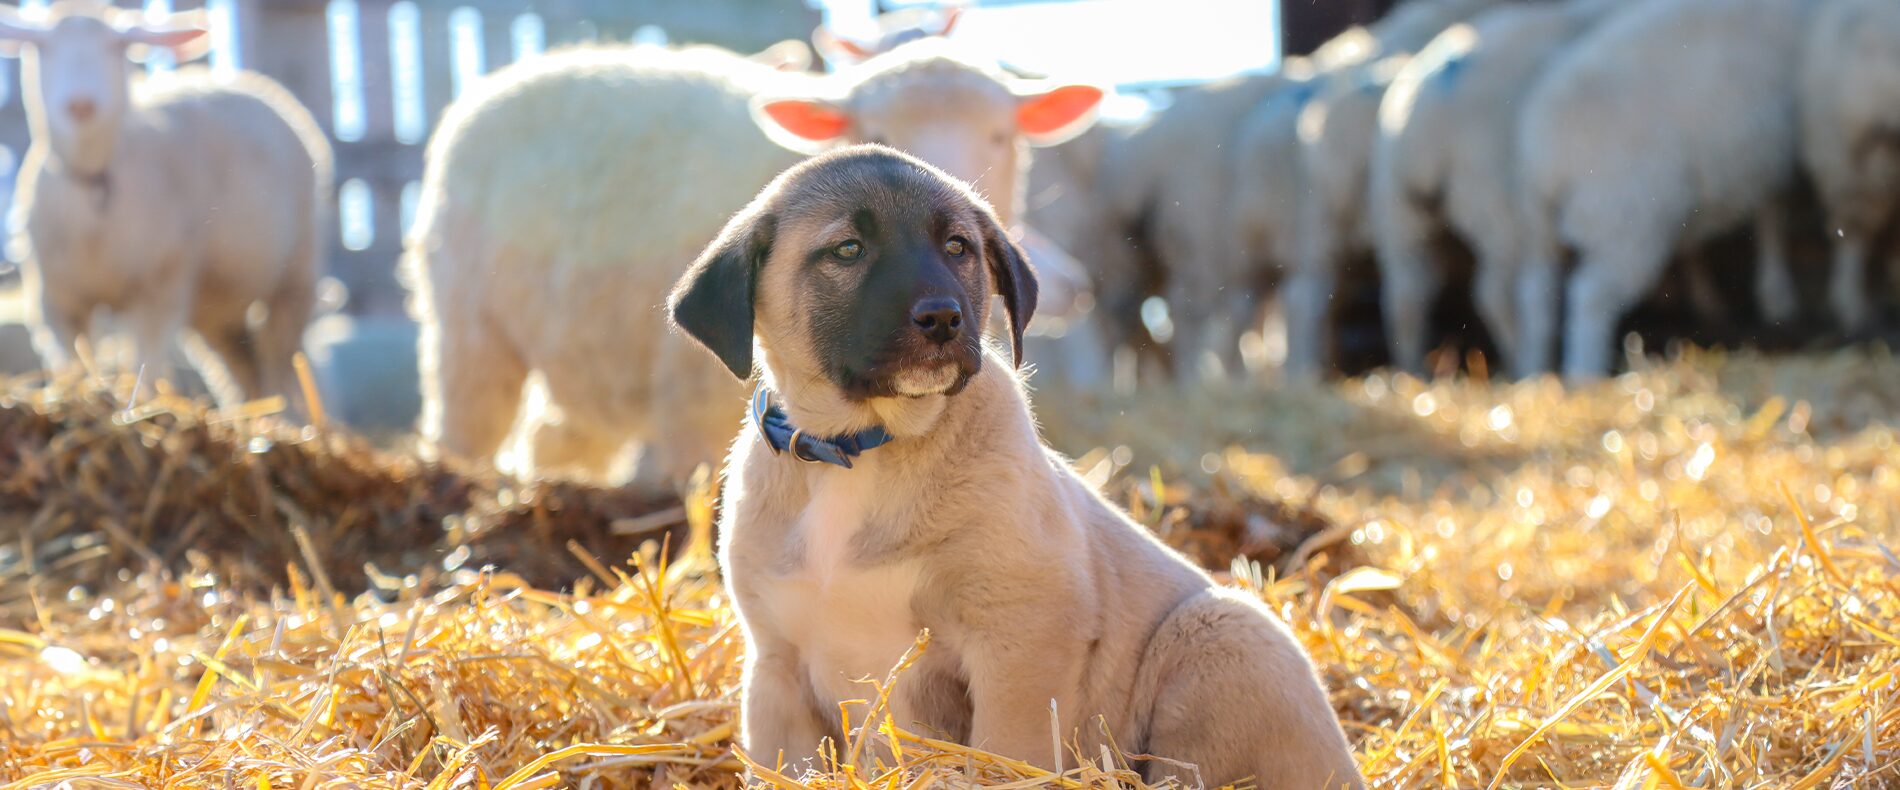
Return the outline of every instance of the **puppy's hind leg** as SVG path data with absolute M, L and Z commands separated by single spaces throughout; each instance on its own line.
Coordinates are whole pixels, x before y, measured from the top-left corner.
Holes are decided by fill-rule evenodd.
M 1363 781 L 1329 702 L 1309 660 L 1287 628 L 1261 604 L 1235 591 L 1216 588 L 1201 592 L 1179 605 L 1155 632 L 1143 659 L 1136 700 L 1153 700 L 1146 752 L 1175 762 L 1150 761 L 1144 772 L 1152 783 L 1170 775 L 1210 787 L 1248 780 L 1261 789 L 1363 788 Z

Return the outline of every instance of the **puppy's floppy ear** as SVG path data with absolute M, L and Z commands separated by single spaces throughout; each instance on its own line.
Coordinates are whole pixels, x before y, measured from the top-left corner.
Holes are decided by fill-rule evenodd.
M 776 229 L 776 216 L 753 208 L 732 219 L 717 238 L 699 257 L 676 284 L 667 302 L 673 325 L 716 355 L 736 377 L 743 379 L 751 377 L 753 365 L 754 298 L 758 271 L 768 256 Z
M 1025 252 L 1007 235 L 993 216 L 985 215 L 984 246 L 986 259 L 997 294 L 1002 297 L 1009 321 L 1014 364 L 1018 367 L 1022 365 L 1024 333 L 1035 312 L 1038 295 L 1037 278 Z

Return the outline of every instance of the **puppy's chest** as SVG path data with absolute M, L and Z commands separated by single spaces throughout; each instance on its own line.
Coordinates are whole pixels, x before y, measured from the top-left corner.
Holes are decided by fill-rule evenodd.
M 761 603 L 768 609 L 769 627 L 798 647 L 816 693 L 828 712 L 840 700 L 865 698 L 872 689 L 856 681 L 866 677 L 882 679 L 914 641 L 921 626 L 912 608 L 920 577 L 918 561 L 871 548 L 891 525 L 876 520 L 888 516 L 890 509 L 879 506 L 888 495 L 871 475 L 841 469 L 816 476 L 809 500 L 783 532 L 782 564 L 767 570 Z

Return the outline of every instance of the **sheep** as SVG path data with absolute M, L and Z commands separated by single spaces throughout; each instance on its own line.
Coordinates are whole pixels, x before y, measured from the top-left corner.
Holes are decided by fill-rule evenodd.
M 1564 373 L 1573 380 L 1602 376 L 1611 368 L 1615 327 L 1622 315 L 1660 280 L 1670 256 L 1754 218 L 1760 250 L 1756 293 L 1770 319 L 1785 319 L 1797 307 L 1785 260 L 1781 197 L 1794 183 L 1797 171 L 1796 68 L 1806 15 L 1804 0 L 1652 0 L 1609 18 L 1556 57 L 1527 98 L 1518 129 L 1525 260 L 1519 273 L 1517 372 L 1525 376 L 1548 369 L 1556 331 L 1563 257 L 1574 253 L 1576 265 L 1564 286 Z
M 1801 152 L 1835 236 L 1829 302 L 1842 328 L 1853 335 L 1870 332 L 1877 317 L 1867 280 L 1874 245 L 1900 214 L 1900 7 L 1888 0 L 1829 0 L 1817 12 L 1803 50 L 1800 83 Z
M 1236 224 L 1237 248 L 1243 252 L 1246 271 L 1234 273 L 1233 281 L 1263 288 L 1280 283 L 1299 252 L 1295 245 L 1299 208 L 1307 197 L 1300 165 L 1297 122 L 1306 105 L 1316 96 L 1321 81 L 1301 64 L 1294 64 L 1292 82 L 1253 108 L 1243 121 L 1237 138 L 1232 204 Z
M 1122 325 L 1110 334 L 1127 343 L 1143 331 L 1136 322 L 1138 308 L 1156 282 L 1161 283 L 1174 327 L 1169 358 L 1176 381 L 1187 385 L 1208 376 L 1230 375 L 1240 369 L 1237 341 L 1241 324 L 1254 307 L 1250 294 L 1230 286 L 1242 258 L 1231 247 L 1233 214 L 1226 204 L 1240 119 L 1261 102 L 1290 83 L 1285 73 L 1242 75 L 1179 92 L 1171 105 L 1131 131 L 1117 148 L 1113 166 L 1102 176 L 1108 211 L 1120 219 L 1125 234 L 1135 239 L 1141 261 L 1157 270 L 1140 278 L 1098 280 L 1098 301 L 1109 313 L 1105 321 Z
M 529 374 L 538 374 L 550 405 L 548 416 L 531 425 L 519 472 L 622 476 L 619 451 L 632 440 L 643 446 L 637 477 L 645 482 L 682 481 L 699 463 L 718 461 L 743 412 L 744 390 L 667 328 L 660 308 L 672 283 L 732 214 L 801 154 L 852 141 L 885 141 L 919 155 L 985 191 L 1005 221 L 1016 220 L 1025 143 L 1058 143 L 1087 123 L 1102 92 L 1084 85 L 1021 84 L 960 56 L 939 39 L 912 42 L 829 78 L 780 73 L 725 52 L 588 47 L 551 54 L 497 70 L 450 107 L 428 148 L 422 192 L 404 263 L 415 315 L 423 327 L 418 351 L 424 378 L 423 438 L 436 452 L 473 459 L 492 459 L 514 429 Z
M 1030 166 L 1024 209 L 1025 225 L 1047 235 L 1049 246 L 1062 249 L 1077 259 L 1090 279 L 1092 308 L 1066 322 L 1062 333 L 1055 337 L 1031 335 L 1026 356 L 1035 362 L 1038 381 L 1054 378 L 1073 388 L 1086 389 L 1107 384 L 1114 369 L 1112 360 L 1115 349 L 1136 345 L 1133 333 L 1142 331 L 1136 318 L 1144 291 L 1132 285 L 1146 275 L 1123 219 L 1113 211 L 1105 183 L 1108 170 L 1119 167 L 1129 131 L 1128 126 L 1100 122 L 1070 141 L 1038 151 Z M 1048 253 L 1030 250 L 1030 258 L 1041 273 Z M 1107 304 L 1099 301 L 1101 293 L 1116 298 Z
M 962 9 L 956 5 L 941 10 L 915 9 L 886 12 L 875 19 L 878 36 L 873 40 L 858 40 L 821 25 L 811 34 L 812 45 L 828 64 L 838 68 L 856 64 L 908 42 L 931 37 L 948 37 L 960 19 Z
M 1446 263 L 1435 256 L 1435 244 L 1445 231 L 1467 243 L 1475 254 L 1475 304 L 1499 349 L 1509 358 L 1515 333 L 1512 285 L 1518 250 L 1515 137 L 1518 108 L 1548 61 L 1569 42 L 1627 0 L 1574 0 L 1562 3 L 1512 5 L 1486 10 L 1438 35 L 1396 74 L 1380 105 L 1378 138 L 1373 150 L 1368 207 L 1381 283 L 1386 333 L 1395 365 L 1414 373 L 1423 372 L 1432 304 L 1444 286 Z
M 1320 375 L 1331 346 L 1330 312 L 1339 272 L 1346 257 L 1370 250 L 1372 242 L 1364 211 L 1378 108 L 1385 90 L 1410 55 L 1445 28 L 1496 2 L 1492 0 L 1417 0 L 1395 8 L 1390 15 L 1367 29 L 1371 49 L 1327 71 L 1317 96 L 1305 104 L 1297 121 L 1303 184 L 1308 197 L 1300 203 L 1294 266 L 1283 293 L 1289 347 L 1285 371 L 1291 380 L 1312 380 Z
M 292 362 L 314 302 L 330 178 L 330 155 L 325 138 L 306 110 L 281 86 L 255 73 L 219 78 L 197 68 L 134 82 L 125 55 L 169 47 L 184 61 L 204 54 L 207 36 L 201 26 L 160 28 L 138 25 L 139 14 L 90 3 L 55 4 L 44 24 L 27 23 L 6 7 L 0 37 L 23 45 L 25 101 L 33 142 L 23 162 L 15 203 L 21 212 L 26 255 L 22 270 L 36 348 L 49 369 L 66 366 L 97 309 L 106 308 L 131 329 L 140 378 L 147 384 L 172 377 L 171 343 L 188 326 L 198 338 L 192 358 L 223 405 L 272 394 L 297 402 Z M 261 321 L 252 321 L 253 306 L 262 305 Z

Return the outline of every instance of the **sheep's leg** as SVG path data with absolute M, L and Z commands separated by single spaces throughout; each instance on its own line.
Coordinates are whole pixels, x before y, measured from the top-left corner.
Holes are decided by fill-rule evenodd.
M 1563 299 L 1560 287 L 1561 251 L 1553 245 L 1535 245 L 1516 282 L 1518 324 L 1519 328 L 1514 372 L 1522 378 L 1550 372 L 1558 325 L 1557 311 Z
M 43 294 L 35 306 L 36 314 L 28 317 L 32 343 L 45 369 L 56 372 L 74 362 L 77 340 L 89 332 L 91 311 L 58 304 Z
M 1167 300 L 1174 333 L 1172 340 L 1175 379 L 1181 386 L 1190 386 L 1221 378 L 1232 371 L 1222 369 L 1228 347 L 1238 350 L 1238 337 L 1229 323 L 1221 285 L 1210 281 L 1217 274 L 1203 257 L 1191 256 L 1184 259 L 1168 289 Z
M 1756 294 L 1763 315 L 1770 323 L 1778 325 L 1792 322 L 1798 317 L 1800 302 L 1797 287 L 1793 279 L 1788 258 L 1788 244 L 1785 206 L 1776 201 L 1761 210 L 1756 219 L 1757 253 Z
M 1423 375 L 1425 358 L 1430 346 L 1430 317 L 1433 305 L 1443 288 L 1444 279 L 1441 267 L 1429 254 L 1415 259 L 1395 262 L 1385 274 L 1382 287 L 1385 324 L 1395 363 L 1408 372 Z
M 467 458 L 491 460 L 513 428 L 529 369 L 507 342 L 482 321 L 473 318 L 458 320 L 440 314 L 420 325 L 418 358 L 423 396 L 421 432 L 426 442 L 439 450 Z
M 536 472 L 561 470 L 579 472 L 595 479 L 603 479 L 610 470 L 620 450 L 626 444 L 624 432 L 616 431 L 564 412 L 564 417 L 557 421 L 541 420 L 534 425 L 531 441 L 531 468 Z
M 310 405 L 302 403 L 302 389 L 295 373 L 294 357 L 302 348 L 304 331 L 308 325 L 316 300 L 314 284 L 306 278 L 294 277 L 268 299 L 265 318 L 252 332 L 255 364 L 258 370 L 257 393 L 264 395 L 283 395 L 297 412 L 307 414 Z
M 1388 344 L 1394 365 L 1413 374 L 1425 373 L 1425 358 L 1432 342 L 1430 322 L 1433 307 L 1444 287 L 1445 266 L 1433 244 L 1438 223 L 1429 208 L 1411 197 L 1397 182 L 1398 174 L 1383 168 L 1373 176 L 1370 211 L 1381 290 L 1380 300 Z
M 1835 241 L 1833 266 L 1829 283 L 1830 303 L 1843 330 L 1852 335 L 1862 334 L 1871 329 L 1874 313 L 1872 301 L 1868 292 L 1868 266 L 1871 246 L 1869 236 L 1858 230 L 1844 227 Z
M 205 363 L 212 361 L 193 358 L 220 405 L 231 406 L 261 396 L 259 372 L 253 336 L 240 317 L 238 321 L 216 326 L 198 328 L 197 333 L 205 348 L 223 370 L 222 375 L 208 368 Z
M 1430 235 L 1415 210 L 1408 206 L 1384 212 L 1377 262 L 1381 277 L 1381 302 L 1387 336 L 1394 363 L 1402 369 L 1415 374 L 1423 374 L 1425 359 L 1430 343 L 1430 318 L 1433 306 L 1444 286 L 1444 266 L 1431 248 Z
M 1336 288 L 1339 249 L 1342 245 L 1335 230 L 1336 224 L 1316 202 L 1305 208 L 1299 228 L 1299 253 L 1292 272 L 1282 291 L 1282 302 L 1286 325 L 1288 350 L 1285 372 L 1290 381 L 1310 382 L 1319 380 L 1330 365 L 1332 350 L 1332 313 Z
M 128 324 L 133 334 L 134 360 L 134 373 L 141 386 L 130 396 L 137 400 L 143 400 L 156 394 L 156 382 L 176 383 L 176 370 L 173 361 L 172 349 L 186 323 L 184 299 L 161 299 L 145 305 L 138 311 L 129 316 Z
M 1151 370 L 1168 371 L 1166 356 L 1156 353 L 1156 347 L 1140 317 L 1140 308 L 1145 294 L 1130 290 L 1102 291 L 1096 310 L 1090 314 L 1089 321 L 1098 325 L 1103 336 L 1100 342 L 1107 357 L 1111 376 L 1118 391 L 1131 391 L 1138 380 L 1145 358 Z
M 1240 341 L 1251 332 L 1257 332 L 1261 325 L 1260 295 L 1251 287 L 1230 285 L 1224 295 L 1226 332 L 1221 358 L 1224 369 L 1231 376 L 1244 376 L 1248 370 Z
M 1288 351 L 1285 369 L 1288 380 L 1306 382 L 1317 381 L 1326 372 L 1331 346 L 1331 316 L 1336 280 L 1336 274 L 1328 263 L 1297 271 L 1286 283 L 1282 300 L 1288 339 Z
M 1698 322 L 1706 326 L 1723 326 L 1729 323 L 1729 313 L 1706 256 L 1700 249 L 1690 248 L 1680 252 L 1691 312 Z
M 1624 243 L 1611 250 L 1597 250 L 1586 256 L 1569 280 L 1564 351 L 1564 370 L 1566 378 L 1577 381 L 1587 381 L 1607 375 L 1613 367 L 1617 346 L 1615 334 L 1620 319 L 1651 290 L 1660 276 L 1664 261 L 1661 252 L 1644 249 L 1641 245 Z
M 1483 255 L 1477 261 L 1473 284 L 1475 307 L 1487 327 L 1492 340 L 1503 359 L 1515 359 L 1519 338 L 1513 294 L 1512 264 L 1505 255 Z

